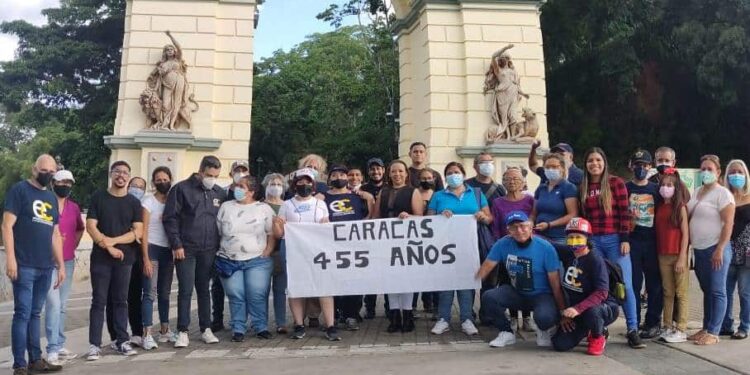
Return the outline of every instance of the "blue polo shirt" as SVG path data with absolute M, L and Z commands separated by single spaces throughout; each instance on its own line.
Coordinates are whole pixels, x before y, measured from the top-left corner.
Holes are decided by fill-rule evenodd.
M 453 214 L 460 215 L 474 215 L 483 208 L 488 206 L 487 198 L 480 192 L 480 201 L 478 205 L 474 188 L 468 185 L 464 185 L 466 190 L 459 196 L 457 196 L 447 188 L 434 193 L 428 205 L 428 210 L 434 210 L 438 215 L 445 210 L 450 210 Z
M 546 182 L 541 184 L 535 192 L 534 196 L 536 203 L 536 223 L 547 222 L 551 222 L 560 218 L 567 214 L 567 210 L 565 204 L 565 199 L 578 197 L 578 188 L 568 181 L 561 181 L 550 191 Z M 559 240 L 565 237 L 564 226 L 556 226 L 538 234 L 553 240 Z

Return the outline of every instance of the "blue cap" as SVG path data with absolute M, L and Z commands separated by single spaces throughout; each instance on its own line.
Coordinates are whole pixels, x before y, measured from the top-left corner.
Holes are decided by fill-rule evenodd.
M 514 211 L 507 215 L 505 221 L 506 226 L 508 226 L 513 223 L 516 222 L 525 222 L 529 220 L 527 214 L 522 211 Z

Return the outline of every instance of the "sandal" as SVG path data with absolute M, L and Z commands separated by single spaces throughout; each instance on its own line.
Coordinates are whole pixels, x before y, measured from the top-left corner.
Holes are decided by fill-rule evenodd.
M 737 330 L 731 337 L 731 339 L 738 340 L 742 340 L 748 338 L 748 333 L 744 331 L 741 330 Z
M 687 340 L 692 341 L 696 341 L 702 337 L 703 336 L 707 334 L 707 331 L 705 330 L 701 330 L 687 337 Z
M 710 334 L 707 333 L 698 339 L 694 342 L 697 345 L 706 346 L 711 345 L 718 344 L 720 341 L 719 337 L 714 335 Z

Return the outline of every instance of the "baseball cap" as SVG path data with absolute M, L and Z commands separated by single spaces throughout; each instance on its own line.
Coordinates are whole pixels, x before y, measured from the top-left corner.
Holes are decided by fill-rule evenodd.
M 377 165 L 381 167 L 384 167 L 385 165 L 382 159 L 378 158 L 372 158 L 368 160 L 367 165 L 368 168 L 372 166 L 373 164 Z
M 294 172 L 294 180 L 296 180 L 300 178 L 305 177 L 309 178 L 310 180 L 314 182 L 315 180 L 315 175 L 312 169 L 310 168 L 303 168 Z
M 522 211 L 514 211 L 510 213 L 509 213 L 505 220 L 506 227 L 513 223 L 516 222 L 525 222 L 529 220 L 527 214 Z
M 573 147 L 566 143 L 559 143 L 551 147 L 550 151 L 553 152 L 566 152 L 573 153 Z
M 53 176 L 53 180 L 56 181 L 62 181 L 69 180 L 75 183 L 75 180 L 71 171 L 67 170 L 58 170 Z
M 246 160 L 237 160 L 237 161 L 232 162 L 230 171 L 234 171 L 235 169 L 239 167 L 243 167 L 247 169 L 248 171 L 250 170 L 248 161 Z
M 568 233 L 575 232 L 584 234 L 588 236 L 592 235 L 592 228 L 590 222 L 583 218 L 577 217 L 576 218 L 572 218 L 566 226 L 565 230 L 567 234 Z
M 631 156 L 630 161 L 631 164 L 640 162 L 643 163 L 651 164 L 653 161 L 651 154 L 646 150 L 639 149 Z
M 346 174 L 349 170 L 346 166 L 338 164 L 337 164 L 330 166 L 328 174 L 332 174 L 334 172 L 342 172 Z

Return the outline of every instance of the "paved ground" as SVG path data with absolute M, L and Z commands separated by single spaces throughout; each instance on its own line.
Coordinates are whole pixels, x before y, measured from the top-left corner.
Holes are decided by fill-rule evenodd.
M 219 366 L 223 370 L 273 371 L 279 374 L 298 374 L 304 369 L 305 374 L 329 374 L 333 372 L 371 374 L 421 373 L 430 374 L 464 373 L 471 374 L 521 373 L 551 373 L 600 374 L 604 371 L 614 374 L 706 373 L 715 374 L 750 373 L 750 356 L 746 355 L 750 340 L 737 342 L 726 340 L 716 346 L 704 348 L 689 343 L 670 345 L 651 342 L 645 350 L 633 350 L 627 347 L 623 336 L 624 322 L 620 319 L 614 326 L 605 357 L 595 358 L 585 355 L 583 346 L 571 353 L 557 353 L 535 347 L 534 333 L 524 333 L 519 336 L 519 343 L 512 348 L 490 349 L 486 343 L 498 333 L 490 327 L 480 327 L 481 335 L 473 338 L 466 337 L 454 321 L 452 332 L 439 336 L 429 334 L 433 322 L 425 318 L 417 320 L 417 331 L 407 334 L 389 334 L 385 332 L 386 320 L 380 317 L 372 321 L 366 321 L 359 332 L 342 332 L 343 341 L 335 343 L 326 342 L 321 331 L 310 329 L 304 340 L 292 340 L 280 336 L 268 341 L 250 338 L 243 343 L 230 343 L 230 333 L 225 331 L 216 334 L 222 340 L 219 344 L 207 345 L 200 342 L 197 329 L 191 332 L 191 346 L 186 349 L 175 349 L 168 345 L 151 352 L 140 352 L 137 356 L 125 358 L 105 349 L 105 357 L 92 364 L 77 358 L 66 365 L 66 370 L 86 374 L 114 371 L 124 374 L 141 374 L 145 371 L 195 373 L 213 371 Z M 81 354 L 87 350 L 89 286 L 86 282 L 76 284 L 69 304 L 67 331 L 69 348 Z M 12 303 L 0 303 L 0 326 L 8 327 L 0 332 L 0 367 L 9 368 L 11 364 L 9 348 Z M 691 288 L 691 327 L 698 328 L 700 317 L 700 293 L 694 281 Z M 173 294 L 172 316 L 174 316 L 176 290 Z M 382 315 L 382 306 L 377 312 Z

